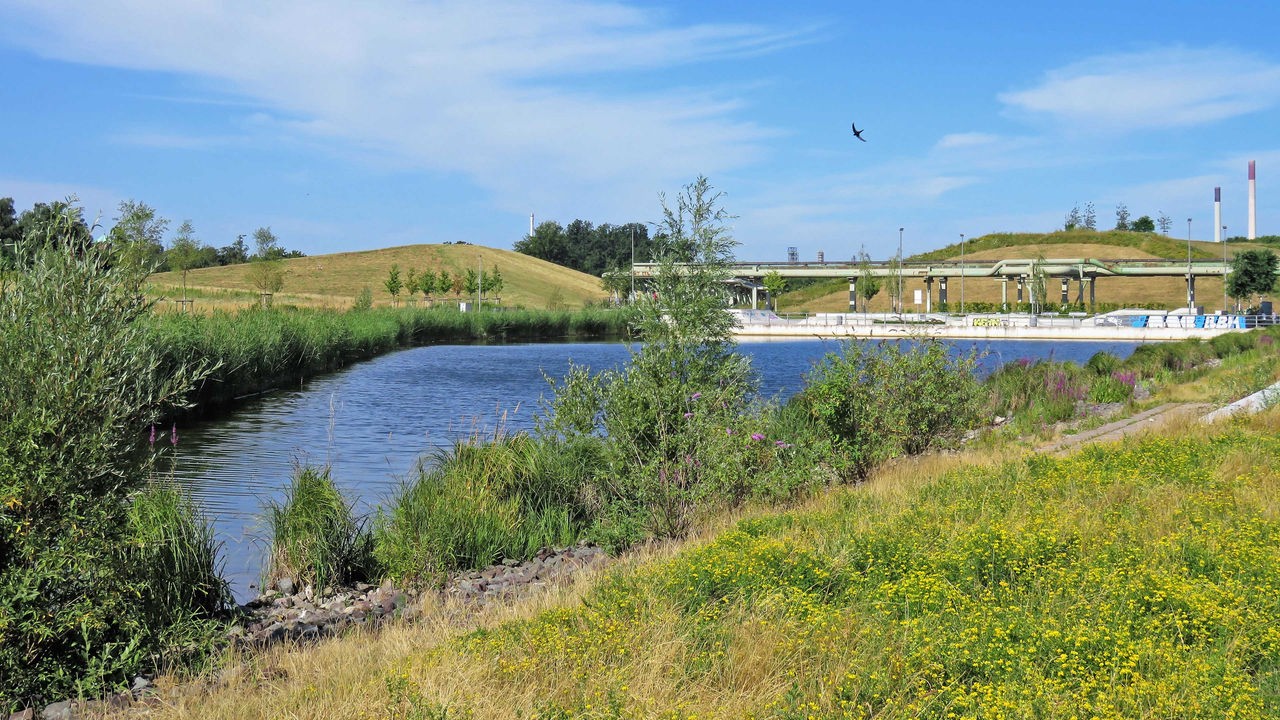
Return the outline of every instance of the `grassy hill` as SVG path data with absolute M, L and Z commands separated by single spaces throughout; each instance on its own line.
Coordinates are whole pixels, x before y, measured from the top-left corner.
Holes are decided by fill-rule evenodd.
M 574 308 L 606 298 L 598 278 L 519 253 L 474 245 L 437 245 L 404 246 L 375 250 L 285 259 L 286 276 L 283 290 L 275 296 L 277 302 L 308 306 L 349 307 L 363 286 L 372 289 L 375 305 L 390 304 L 392 299 L 383 284 L 392 265 L 398 265 L 403 280 L 410 268 L 462 274 L 468 269 L 478 269 L 481 261 L 486 272 L 499 269 L 506 285 L 500 294 L 503 305 L 542 309 L 550 306 Z M 248 278 L 249 264 L 195 269 L 187 277 L 188 295 L 196 299 L 196 310 L 243 306 L 256 302 L 257 292 Z M 182 280 L 179 273 L 157 273 L 151 280 L 155 294 L 172 299 L 180 296 Z
M 991 262 L 1003 259 L 1061 258 L 1132 259 L 1164 258 L 1186 260 L 1188 242 L 1156 234 L 1110 231 L 1073 230 L 1050 233 L 998 233 L 975 238 L 964 244 L 964 258 L 977 262 Z M 1178 278 L 1152 278 L 1148 279 L 1102 279 L 1097 284 L 1097 302 L 1125 305 L 1159 303 L 1171 308 L 1185 305 L 1186 290 L 1184 281 Z M 842 312 L 848 310 L 848 283 L 843 281 L 832 281 L 814 285 L 781 297 L 781 312 Z M 965 302 L 1001 302 L 1001 283 L 991 279 L 965 281 Z M 1222 305 L 1222 282 L 1215 278 L 1199 278 L 1196 285 L 1197 303 L 1212 311 Z M 961 244 L 956 244 L 908 257 L 907 262 L 950 261 L 961 259 Z M 1191 241 L 1191 254 L 1194 259 L 1221 259 L 1223 246 L 1213 242 Z M 871 311 L 889 311 L 889 293 L 883 291 L 871 301 Z M 1232 242 L 1226 246 L 1229 257 L 1243 250 L 1267 247 L 1263 244 Z M 923 283 L 906 280 L 903 293 L 911 309 L 915 290 L 924 288 Z M 949 300 L 954 304 L 960 301 L 960 282 L 953 278 L 949 285 Z M 1048 289 L 1052 301 L 1060 297 L 1059 281 L 1049 279 Z M 1070 300 L 1075 301 L 1077 289 L 1073 282 L 1069 291 Z M 1009 302 L 1016 300 L 1016 288 L 1010 284 Z

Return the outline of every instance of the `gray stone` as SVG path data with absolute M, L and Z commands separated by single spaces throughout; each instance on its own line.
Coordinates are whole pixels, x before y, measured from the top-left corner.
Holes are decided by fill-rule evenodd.
M 35 712 L 33 708 L 28 708 L 22 711 L 13 713 L 9 716 L 9 720 L 34 720 L 35 716 Z
M 292 595 L 295 591 L 295 582 L 290 578 L 281 578 L 276 581 L 276 586 L 279 591 L 285 595 Z
M 63 701 L 48 705 L 42 710 L 41 717 L 44 720 L 71 720 L 73 713 L 72 701 Z

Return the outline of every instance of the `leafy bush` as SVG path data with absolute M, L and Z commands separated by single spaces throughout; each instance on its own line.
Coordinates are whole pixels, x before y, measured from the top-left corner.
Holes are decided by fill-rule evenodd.
M 372 541 L 362 522 L 356 519 L 351 506 L 334 484 L 328 467 L 303 466 L 296 469 L 283 503 L 267 503 L 266 518 L 272 541 L 267 582 L 288 578 L 300 584 L 310 584 L 317 590 L 368 579 L 372 574 Z
M 927 449 L 956 442 L 962 433 L 975 425 L 978 417 L 978 384 L 972 372 L 977 360 L 973 355 L 953 359 L 945 344 L 931 338 L 906 343 L 884 342 L 874 345 L 854 340 L 843 343 L 840 354 L 830 353 L 811 371 L 800 397 L 811 416 L 833 436 L 841 471 L 850 478 L 862 478 L 875 465 L 891 457 L 920 453 Z
M 162 367 L 162 352 L 151 342 L 142 322 L 150 307 L 141 294 L 146 272 L 135 264 L 119 262 L 110 245 L 69 242 L 77 218 L 66 212 L 41 230 L 22 270 L 0 279 L 0 446 L 0 678 L 0 709 L 103 690 L 124 683 L 163 648 L 172 619 L 190 614 L 206 616 L 217 611 L 224 596 L 215 577 L 205 577 L 183 593 L 155 587 L 178 559 L 203 542 L 188 504 L 170 508 L 186 525 L 171 532 L 182 537 L 176 545 L 158 547 L 131 522 L 129 497 L 146 485 L 154 458 L 142 448 L 143 430 L 161 414 L 179 404 L 205 371 L 190 365 Z M 206 546 L 186 577 L 199 577 L 212 568 Z M 147 504 L 145 493 L 134 506 L 135 522 Z

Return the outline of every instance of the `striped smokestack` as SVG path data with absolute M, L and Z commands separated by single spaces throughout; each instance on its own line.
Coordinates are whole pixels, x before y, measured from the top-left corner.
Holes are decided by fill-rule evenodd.
M 1254 160 L 1250 160 L 1248 164 L 1249 193 L 1248 198 L 1248 239 L 1253 241 L 1256 237 L 1256 166 Z
M 1214 232 L 1215 242 L 1222 242 L 1221 201 L 1221 187 L 1215 187 L 1214 194 Z

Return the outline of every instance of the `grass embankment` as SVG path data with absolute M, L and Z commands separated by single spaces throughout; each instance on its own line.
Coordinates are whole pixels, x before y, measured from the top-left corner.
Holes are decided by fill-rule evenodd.
M 1004 259 L 1033 259 L 1039 256 L 1050 258 L 1141 259 L 1163 258 L 1184 261 L 1187 256 L 1187 241 L 1154 234 L 1111 231 L 1072 230 L 1049 233 L 997 233 L 972 239 L 964 243 L 964 259 L 974 262 L 989 263 Z M 1096 301 L 1108 307 L 1182 307 L 1186 305 L 1186 284 L 1181 278 L 1103 278 L 1096 283 Z M 782 295 L 781 304 L 784 312 L 848 312 L 848 283 L 841 279 Z M 996 279 L 966 279 L 965 303 L 1000 304 L 1002 286 Z M 1212 310 L 1220 308 L 1223 288 L 1220 278 L 1197 278 L 1197 302 Z M 961 244 L 957 243 L 908 257 L 906 262 L 958 261 L 961 256 Z M 1223 246 L 1214 242 L 1192 241 L 1193 259 L 1221 259 Z M 914 291 L 927 289 L 921 281 L 904 278 L 904 295 L 909 310 L 924 309 L 913 304 Z M 891 308 L 888 292 L 883 288 L 870 304 L 871 312 L 887 312 Z M 948 293 L 952 311 L 957 310 L 960 299 L 960 279 L 951 278 Z M 1060 299 L 1060 282 L 1050 277 L 1045 285 L 1052 306 Z M 1227 243 L 1228 258 L 1243 250 L 1265 247 L 1254 243 Z M 1069 300 L 1074 303 L 1077 298 L 1077 284 L 1073 282 L 1069 289 Z M 1010 284 L 1008 302 L 1016 302 L 1016 287 Z M 934 285 L 934 299 L 936 304 L 938 287 Z
M 312 309 L 248 309 L 233 313 L 191 314 L 164 313 L 151 317 L 150 329 L 167 358 L 169 367 L 190 367 L 205 363 L 218 365 L 197 392 L 196 405 L 206 408 L 227 403 L 238 397 L 282 386 L 292 386 L 303 380 L 397 348 L 436 342 L 498 341 L 540 339 L 626 337 L 631 317 L 624 310 L 525 311 L 462 313 L 452 309 L 382 308 L 361 311 L 343 311 Z
M 185 717 L 583 717 L 1268 717 L 1280 711 L 1280 636 L 1268 620 L 1280 611 L 1280 493 L 1279 415 L 1274 409 L 1260 418 L 1223 428 L 1162 428 L 1165 435 L 1089 449 L 1063 460 L 1024 455 L 1011 443 L 989 442 L 971 453 L 902 460 L 872 471 L 866 484 L 823 492 L 799 510 L 752 510 L 746 520 L 726 525 L 722 515 L 701 515 L 703 532 L 682 546 L 639 550 L 602 580 L 517 605 L 483 611 L 444 605 L 427 609 L 424 622 L 371 635 L 359 633 L 308 650 L 278 649 L 233 665 L 216 691 L 189 687 L 162 716 Z M 1248 333 L 1211 343 L 1161 344 L 1122 363 L 1103 354 L 1074 371 L 1059 363 L 1013 363 L 989 387 L 992 405 L 1041 419 L 1100 388 L 1126 396 L 1136 377 L 1164 392 L 1189 379 L 1206 387 L 1244 377 L 1266 383 L 1277 369 L 1274 334 Z M 838 408 L 842 393 L 817 390 L 808 400 L 838 416 L 872 406 L 907 404 L 855 398 Z M 835 367 L 823 374 L 818 388 L 839 389 Z M 1204 369 L 1213 355 L 1226 358 L 1218 368 Z M 848 460 L 864 451 L 842 445 Z M 876 357 L 853 356 L 854 367 Z
M 383 285 L 393 264 L 397 265 L 405 282 L 409 269 L 438 272 L 445 269 L 452 276 L 462 276 L 469 270 L 478 271 L 481 262 L 486 273 L 500 270 L 505 286 L 499 295 L 504 306 L 538 309 L 559 309 L 578 308 L 607 299 L 599 278 L 519 253 L 487 247 L 460 244 L 440 245 L 403 246 L 376 250 L 294 258 L 282 261 L 286 273 L 283 290 L 275 297 L 277 302 L 306 307 L 350 308 L 364 286 L 372 290 L 375 305 L 392 305 L 392 298 Z M 187 276 L 188 297 L 196 298 L 193 308 L 198 312 L 247 307 L 258 302 L 258 294 L 249 278 L 250 263 L 193 270 Z M 181 273 L 159 273 L 150 278 L 153 293 L 171 300 L 182 297 Z M 455 303 L 459 298 L 450 292 L 439 301 Z M 402 291 L 400 301 L 407 295 Z
M 1280 413 L 1272 412 L 1214 432 L 1191 426 L 1135 443 L 1093 447 L 1069 458 L 935 457 L 886 469 L 863 486 L 838 490 L 799 510 L 757 515 L 671 556 L 615 570 L 595 585 L 536 601 L 523 610 L 492 610 L 470 619 L 457 608 L 437 607 L 421 625 L 343 639 L 312 650 L 276 650 L 231 675 L 222 689 L 181 699 L 160 717 L 482 717 L 489 718 L 774 717 L 935 718 L 958 717 L 1271 717 L 1280 711 L 1280 634 L 1271 621 L 1280 610 L 1280 440 Z

